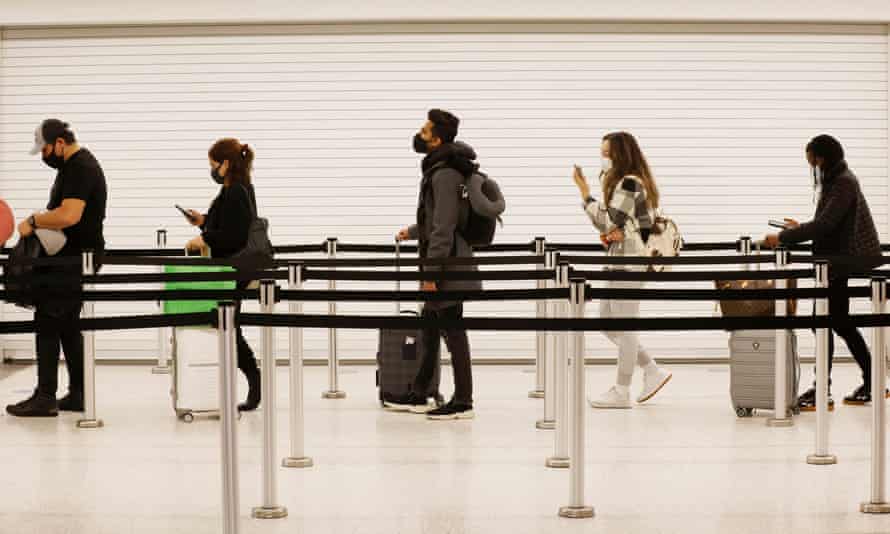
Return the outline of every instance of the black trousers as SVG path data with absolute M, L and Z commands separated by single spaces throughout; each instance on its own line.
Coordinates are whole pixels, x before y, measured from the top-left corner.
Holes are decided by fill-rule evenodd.
M 444 336 L 447 348 L 451 354 L 455 388 L 453 400 L 458 403 L 473 405 L 473 394 L 472 373 L 469 342 L 466 330 L 450 329 L 442 329 L 438 327 L 423 329 L 422 338 L 422 362 L 413 387 L 414 391 L 422 394 L 429 389 L 435 370 L 440 351 L 440 336 Z M 456 305 L 441 309 L 432 309 L 429 305 L 425 305 L 422 314 L 422 318 L 447 320 L 463 318 L 463 304 Z
M 857 328 L 850 326 L 832 327 L 833 333 L 829 331 L 828 340 L 829 385 L 835 347 L 834 332 L 843 339 L 861 370 L 864 383 L 867 388 L 871 388 L 871 357 L 869 349 L 861 333 Z M 849 279 L 845 277 L 829 279 L 829 314 L 832 319 L 842 319 L 849 316 L 849 296 L 847 292 Z
M 241 302 L 239 299 L 236 303 L 236 324 L 238 325 L 236 329 L 237 353 L 237 361 L 238 367 L 248 379 L 255 376 L 259 377 L 259 370 L 254 353 L 244 337 L 242 328 L 240 325 Z M 246 289 L 250 282 L 248 281 L 239 281 L 236 285 L 237 290 L 242 290 Z
M 56 306 L 38 304 L 35 314 L 36 330 L 36 349 L 38 369 L 38 393 L 47 397 L 55 397 L 58 387 L 58 366 L 61 350 L 64 350 L 66 364 L 69 377 L 69 391 L 76 395 L 82 395 L 84 386 L 84 353 L 83 336 L 76 324 L 80 314 L 81 303 L 74 303 L 67 306 L 65 312 L 60 312 Z M 53 309 L 53 314 L 47 313 L 49 308 Z

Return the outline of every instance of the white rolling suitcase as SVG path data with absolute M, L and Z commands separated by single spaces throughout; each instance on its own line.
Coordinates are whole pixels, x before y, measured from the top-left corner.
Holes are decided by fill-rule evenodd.
M 198 416 L 219 417 L 219 390 L 218 335 L 215 329 L 203 327 L 178 327 L 173 330 L 172 347 L 173 372 L 171 393 L 175 412 L 178 418 L 190 423 Z

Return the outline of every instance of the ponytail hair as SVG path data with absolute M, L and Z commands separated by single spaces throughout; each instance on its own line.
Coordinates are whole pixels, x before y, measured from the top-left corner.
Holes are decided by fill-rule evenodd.
M 208 152 L 208 156 L 213 160 L 221 164 L 225 161 L 230 162 L 225 176 L 227 183 L 239 183 L 245 186 L 251 184 L 252 178 L 251 179 L 252 166 L 254 158 L 254 150 L 247 144 L 241 144 L 236 138 L 222 138 L 215 142 Z

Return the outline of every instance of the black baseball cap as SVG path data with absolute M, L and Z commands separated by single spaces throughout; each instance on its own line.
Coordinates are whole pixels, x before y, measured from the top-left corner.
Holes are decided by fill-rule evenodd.
M 69 124 L 58 119 L 46 119 L 35 129 L 34 140 L 35 143 L 29 153 L 33 155 L 40 153 L 45 145 L 54 143 L 59 137 L 66 137 L 66 134 L 72 134 Z

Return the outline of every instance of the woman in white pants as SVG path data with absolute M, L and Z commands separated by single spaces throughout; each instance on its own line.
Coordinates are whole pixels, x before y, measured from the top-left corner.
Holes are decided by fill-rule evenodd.
M 580 168 L 576 166 L 573 178 L 584 200 L 584 209 L 597 230 L 609 256 L 645 256 L 645 248 L 659 202 L 659 193 L 652 174 L 635 138 L 625 131 L 604 135 L 601 146 L 602 170 L 600 177 L 603 198 L 598 200 L 591 195 L 590 187 Z M 593 408 L 631 408 L 630 387 L 635 364 L 644 369 L 644 384 L 636 402 L 642 403 L 654 397 L 672 377 L 671 373 L 661 368 L 641 345 L 636 332 L 606 332 L 606 336 L 619 348 L 616 384 L 602 395 L 588 400 Z M 638 318 L 640 314 L 640 301 L 622 300 L 601 300 L 600 313 L 601 318 Z M 643 284 L 637 281 L 609 281 L 606 287 L 612 289 L 640 289 Z M 629 270 L 633 267 L 617 265 L 606 269 Z

